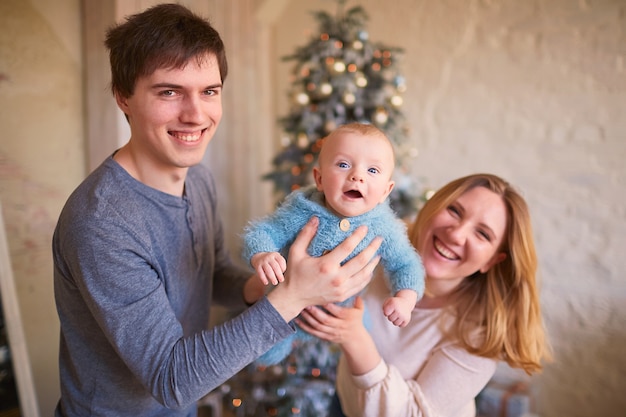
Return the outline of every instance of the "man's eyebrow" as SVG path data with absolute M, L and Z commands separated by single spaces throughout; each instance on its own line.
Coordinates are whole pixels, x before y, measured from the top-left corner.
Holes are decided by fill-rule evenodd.
M 182 89 L 185 87 L 184 86 L 176 84 L 164 82 L 162 83 L 156 83 L 151 86 L 151 88 L 156 89 L 161 88 L 178 89 Z M 215 84 L 209 85 L 203 88 L 203 89 L 207 90 L 208 89 L 213 89 L 222 88 L 223 84 L 222 83 L 219 83 Z

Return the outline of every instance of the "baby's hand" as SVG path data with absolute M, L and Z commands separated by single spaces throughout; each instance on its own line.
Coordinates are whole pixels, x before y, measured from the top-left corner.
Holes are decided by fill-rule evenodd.
M 286 259 L 277 252 L 261 252 L 252 256 L 251 263 L 261 281 L 266 285 L 270 282 L 274 285 L 284 281 L 284 277 L 283 273 L 286 269 Z
M 383 312 L 390 322 L 396 326 L 401 327 L 405 327 L 410 322 L 412 309 L 415 307 L 415 301 L 412 301 L 406 298 L 395 296 L 397 297 L 390 297 L 386 299 L 383 305 Z

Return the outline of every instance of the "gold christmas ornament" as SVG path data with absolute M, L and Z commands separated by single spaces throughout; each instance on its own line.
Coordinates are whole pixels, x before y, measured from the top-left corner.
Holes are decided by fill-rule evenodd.
M 338 73 L 340 73 L 345 72 L 346 68 L 346 66 L 344 62 L 340 61 L 336 61 L 333 65 L 333 69 Z
M 355 83 L 358 87 L 363 88 L 364 88 L 367 86 L 368 82 L 367 78 L 361 73 L 359 73 L 355 78 Z
M 306 133 L 302 132 L 298 134 L 297 139 L 297 143 L 298 147 L 302 148 L 302 149 L 306 148 L 309 144 L 309 139 Z
M 403 98 L 398 95 L 395 95 L 391 97 L 390 102 L 393 106 L 398 107 L 400 107 L 403 103 Z
M 333 89 L 332 85 L 331 84 L 326 82 L 326 83 L 321 84 L 319 90 L 323 95 L 329 95 L 332 93 Z
M 309 95 L 305 93 L 301 92 L 296 95 L 295 100 L 298 104 L 303 105 L 305 105 L 309 103 L 310 99 Z
M 378 108 L 375 112 L 373 117 L 376 124 L 381 125 L 387 124 L 386 123 L 388 119 L 388 114 L 384 108 Z
M 354 104 L 356 100 L 356 98 L 354 94 L 347 92 L 349 93 L 345 93 L 343 97 L 343 100 L 345 104 L 350 105 Z

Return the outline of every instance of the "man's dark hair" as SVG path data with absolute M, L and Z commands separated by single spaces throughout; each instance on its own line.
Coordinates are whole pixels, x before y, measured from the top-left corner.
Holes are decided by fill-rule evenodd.
M 227 76 L 227 62 L 223 43 L 219 34 L 207 20 L 195 14 L 185 7 L 178 4 L 160 4 L 147 9 L 140 13 L 127 17 L 125 22 L 110 28 L 107 32 L 105 44 L 109 51 L 112 78 L 111 89 L 124 97 L 132 96 L 138 78 L 152 74 L 155 70 L 163 68 L 181 68 L 192 59 L 197 59 L 199 64 L 210 55 L 216 56 L 222 83 Z

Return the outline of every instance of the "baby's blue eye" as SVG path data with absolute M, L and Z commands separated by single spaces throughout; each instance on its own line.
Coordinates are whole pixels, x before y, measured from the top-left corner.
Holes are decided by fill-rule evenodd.
M 379 173 L 379 170 L 376 168 L 369 168 L 368 171 L 369 172 L 373 174 L 375 174 Z
M 343 162 L 339 162 L 338 165 L 338 167 L 343 168 L 347 168 L 350 166 L 347 163 Z

